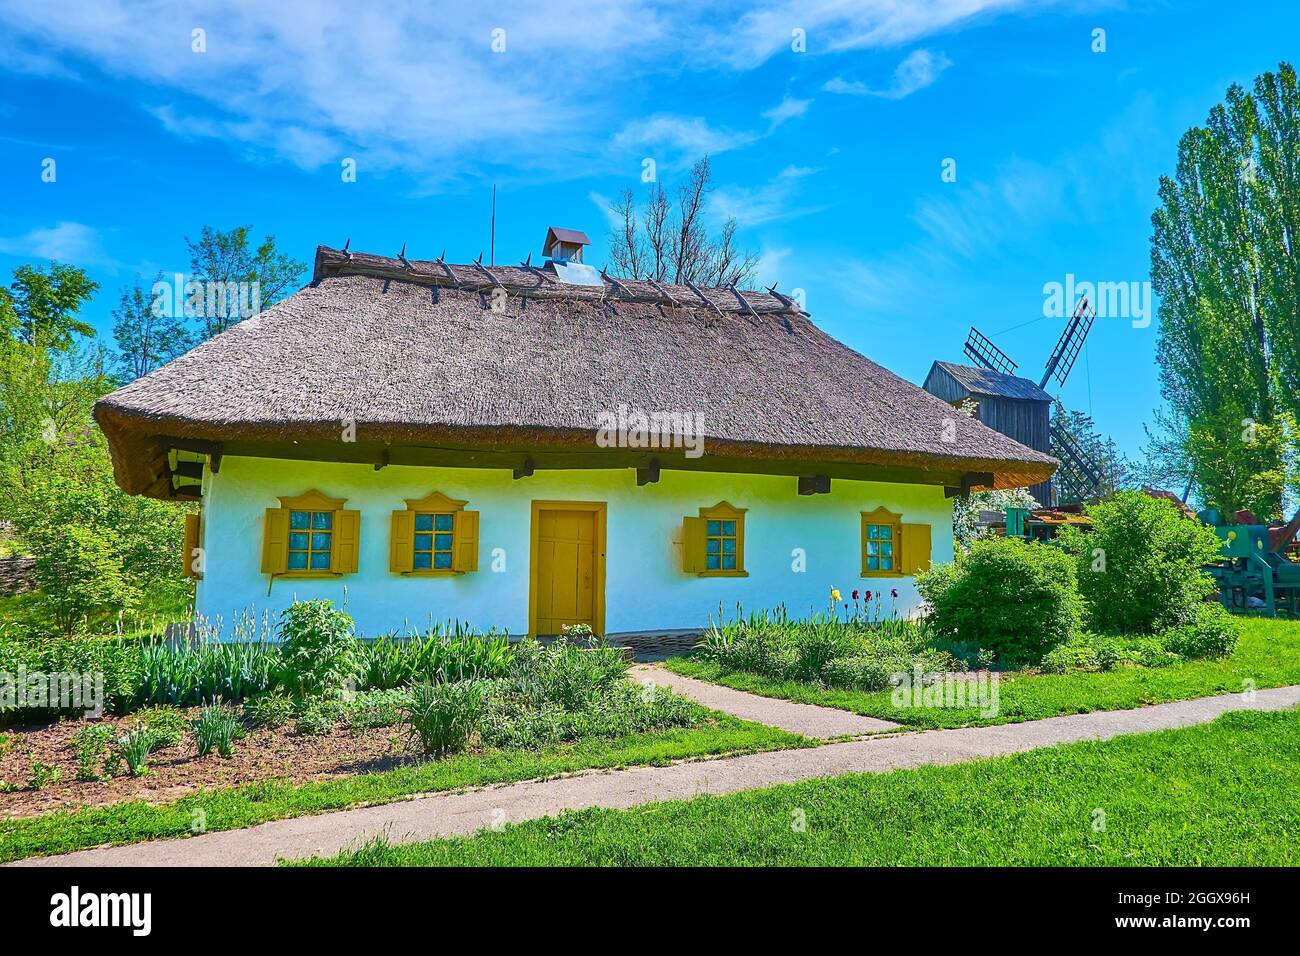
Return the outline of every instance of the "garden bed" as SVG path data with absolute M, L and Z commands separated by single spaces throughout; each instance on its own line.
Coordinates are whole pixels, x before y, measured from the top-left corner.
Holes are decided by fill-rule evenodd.
M 179 744 L 158 749 L 150 756 L 148 772 L 142 776 L 122 775 L 95 781 L 78 780 L 73 736 L 88 723 L 103 723 L 119 735 L 129 732 L 134 718 L 104 718 L 100 721 L 63 720 L 54 724 L 4 728 L 0 733 L 9 737 L 0 760 L 0 781 L 24 788 L 0 794 L 0 818 L 18 818 L 56 811 L 106 805 L 130 799 L 155 804 L 172 801 L 203 789 L 225 788 L 272 778 L 292 783 L 335 779 L 344 776 L 384 771 L 425 757 L 407 742 L 402 727 L 340 729 L 324 735 L 302 735 L 289 726 L 249 730 L 226 759 L 213 752 L 200 757 L 189 734 Z M 58 771 L 59 779 L 36 789 L 27 789 L 33 759 Z M 183 711 L 187 720 L 198 717 L 199 707 Z

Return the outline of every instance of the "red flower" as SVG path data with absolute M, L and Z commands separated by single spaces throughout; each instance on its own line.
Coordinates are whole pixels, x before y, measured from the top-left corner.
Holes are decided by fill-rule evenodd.
M 869 602 L 872 598 L 872 593 L 869 589 L 865 593 L 865 600 Z
M 857 601 L 859 597 L 859 592 L 856 588 L 851 592 L 852 600 Z
M 896 588 L 892 589 L 891 590 L 891 596 L 896 599 L 898 596 L 898 591 Z

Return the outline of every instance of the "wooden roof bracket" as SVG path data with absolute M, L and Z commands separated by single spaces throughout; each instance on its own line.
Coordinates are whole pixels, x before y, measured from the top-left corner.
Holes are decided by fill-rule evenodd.
M 459 280 L 444 260 L 445 252 L 445 248 L 442 254 L 434 262 L 441 267 L 454 287 L 459 288 Z
M 481 253 L 473 265 L 476 269 L 488 278 L 494 287 L 504 289 L 504 286 L 494 274 L 481 264 Z
M 661 469 L 658 457 L 652 459 L 643 467 L 636 468 L 636 482 L 638 487 L 653 483 L 659 482 Z
M 776 290 L 777 283 L 773 283 L 767 290 L 768 293 L 779 300 L 785 308 L 785 311 L 797 314 L 805 314 L 795 301 L 784 295 Z
M 721 318 L 724 314 L 719 306 L 714 302 L 703 294 L 701 290 L 689 279 L 683 279 L 685 283 L 697 297 L 708 306 Z
M 994 474 L 986 472 L 982 473 L 971 472 L 962 475 L 960 487 L 946 486 L 944 490 L 945 498 L 959 497 L 964 500 L 968 498 L 974 485 L 986 486 L 991 487 L 994 481 Z
M 663 296 L 667 298 L 674 307 L 682 305 L 671 293 L 658 282 L 652 278 L 646 280 Z
M 730 290 L 740 303 L 744 311 L 755 320 L 760 320 L 760 316 L 748 302 L 737 288 L 734 280 L 729 286 Z
M 614 287 L 616 291 L 620 293 L 630 301 L 635 298 L 627 287 L 617 279 L 608 275 L 605 269 L 602 269 L 600 274 L 603 280 L 610 282 Z

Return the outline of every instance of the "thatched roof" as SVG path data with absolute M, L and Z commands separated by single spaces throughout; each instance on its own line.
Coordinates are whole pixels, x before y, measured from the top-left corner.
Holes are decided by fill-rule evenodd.
M 485 464 L 500 467 L 527 453 L 541 467 L 626 467 L 647 462 L 648 453 L 594 446 L 599 414 L 620 408 L 703 413 L 705 456 L 692 462 L 670 452 L 656 452 L 664 467 L 842 476 L 1012 488 L 1048 478 L 1057 462 L 973 420 L 954 416 L 953 408 L 824 334 L 789 298 L 776 294 L 606 279 L 603 288 L 566 285 L 539 267 L 485 267 L 387 258 L 320 247 L 310 286 L 99 401 L 94 412 L 110 443 L 117 479 L 126 491 L 165 497 L 176 494 L 168 448 L 372 462 Z M 346 422 L 355 422 L 355 443 L 339 440 Z

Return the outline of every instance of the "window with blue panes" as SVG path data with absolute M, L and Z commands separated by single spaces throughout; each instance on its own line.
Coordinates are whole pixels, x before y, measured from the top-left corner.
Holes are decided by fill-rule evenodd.
M 706 569 L 711 570 L 737 570 L 737 522 L 733 519 L 708 519 L 706 527 Z
M 867 571 L 896 571 L 895 558 L 895 526 L 888 524 L 867 524 L 864 529 L 865 567 Z
M 439 513 L 417 512 L 414 519 L 414 561 L 413 566 L 415 570 L 452 570 L 455 513 Z
M 288 559 L 287 570 L 330 570 L 333 532 L 333 511 L 322 511 L 291 510 L 289 521 Z

